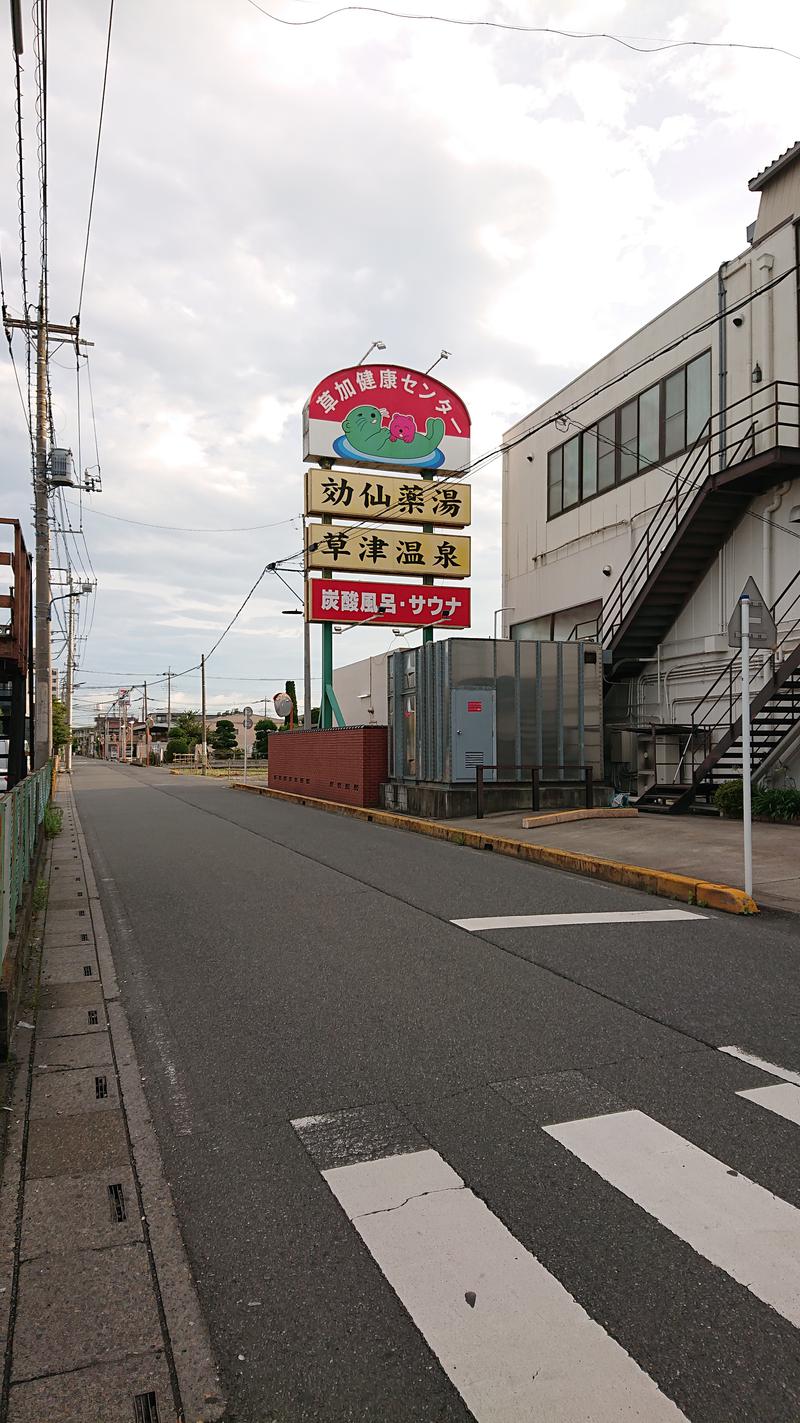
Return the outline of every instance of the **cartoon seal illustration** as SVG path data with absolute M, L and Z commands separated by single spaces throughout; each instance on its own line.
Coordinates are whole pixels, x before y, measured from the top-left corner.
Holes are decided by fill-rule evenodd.
M 381 412 L 377 407 L 365 405 L 354 408 L 343 420 L 343 429 L 350 445 L 354 451 L 377 460 L 388 460 L 397 459 L 398 453 L 396 442 L 398 433 L 404 442 L 402 460 L 423 459 L 436 451 L 445 432 L 445 422 L 439 418 L 428 418 L 424 433 L 417 432 L 415 423 L 411 417 L 394 417 L 395 435 L 391 427 L 383 427 Z M 404 427 L 399 431 L 395 422 L 400 418 Z M 414 433 L 405 424 L 406 419 L 410 420 Z

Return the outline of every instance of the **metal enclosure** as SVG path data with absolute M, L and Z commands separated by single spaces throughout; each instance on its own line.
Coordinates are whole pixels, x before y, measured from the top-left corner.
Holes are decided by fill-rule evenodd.
M 548 775 L 574 779 L 577 767 L 590 765 L 596 780 L 603 777 L 602 649 L 587 642 L 545 642 L 454 638 L 391 653 L 388 660 L 389 723 L 389 775 L 395 781 L 455 783 L 474 782 L 476 765 L 500 765 L 499 779 L 527 781 L 529 772 L 512 768 L 539 765 Z

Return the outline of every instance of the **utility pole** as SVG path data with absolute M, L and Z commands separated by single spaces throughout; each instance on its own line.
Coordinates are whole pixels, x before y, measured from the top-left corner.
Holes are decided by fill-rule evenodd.
M 746 592 L 740 597 L 741 615 L 741 727 L 742 751 L 744 886 L 746 894 L 752 895 L 752 767 L 750 699 L 750 598 Z
M 149 768 L 150 762 L 150 733 L 148 715 L 147 682 L 145 681 L 143 685 L 143 716 L 145 727 L 145 738 L 146 764 Z
M 72 721 L 73 699 L 74 665 L 75 616 L 75 600 L 78 595 L 72 592 L 72 587 L 70 582 L 70 593 L 67 598 L 68 604 L 68 626 L 66 683 L 65 702 L 68 736 L 65 753 L 65 770 L 68 775 L 72 773 Z M 48 640 L 48 657 L 49 655 L 49 638 Z
M 35 770 L 46 764 L 52 752 L 52 698 L 50 620 L 50 546 L 47 475 L 47 382 L 48 338 L 53 335 L 71 339 L 77 345 L 89 346 L 94 343 L 79 339 L 76 325 L 56 325 L 48 322 L 45 301 L 45 285 L 41 279 L 37 320 L 12 318 L 4 314 L 5 330 L 20 329 L 36 338 L 36 427 L 34 445 L 34 522 L 36 542 L 35 559 L 35 677 L 33 745 Z
M 206 724 L 206 691 L 205 668 L 205 656 L 201 654 L 201 709 L 202 731 L 202 774 L 206 776 L 207 770 L 207 747 Z
M 171 668 L 168 668 L 166 672 L 162 675 L 166 677 L 167 683 L 167 739 L 169 739 L 171 728 Z

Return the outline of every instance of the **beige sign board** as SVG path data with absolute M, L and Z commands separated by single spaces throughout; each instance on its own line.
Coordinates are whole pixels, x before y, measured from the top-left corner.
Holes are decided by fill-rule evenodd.
M 380 519 L 392 523 L 432 524 L 455 528 L 467 527 L 471 521 L 471 490 L 469 485 L 450 482 L 441 478 L 428 480 L 379 474 L 372 471 L 343 471 L 336 469 L 313 468 L 306 472 L 306 513 L 312 515 L 329 515 L 339 519 Z
M 434 576 L 438 579 L 462 579 L 470 576 L 470 537 L 448 532 L 430 533 L 382 527 L 310 524 L 305 527 L 308 569 L 336 572 L 411 577 Z

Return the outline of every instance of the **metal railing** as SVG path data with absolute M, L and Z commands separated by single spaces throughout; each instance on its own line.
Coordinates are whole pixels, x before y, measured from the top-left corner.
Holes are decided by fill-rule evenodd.
M 705 758 L 725 732 L 731 731 L 742 714 L 741 657 L 739 652 L 735 652 L 716 679 L 694 706 L 691 713 L 693 733 L 702 737 Z M 749 680 L 749 701 L 760 689 L 759 684 L 768 666 L 772 677 L 779 662 L 795 648 L 800 640 L 800 568 L 771 605 L 770 613 L 779 630 L 779 640 L 776 648 L 760 657 L 753 657 L 754 667 Z
M 4 961 L 10 936 L 15 932 L 19 907 L 21 903 L 25 884 L 30 876 L 32 862 L 37 847 L 39 831 L 51 793 L 52 763 L 48 762 L 39 770 L 28 776 L 0 797 L 0 967 Z
M 538 812 L 540 808 L 540 792 L 542 787 L 557 786 L 584 786 L 586 808 L 593 808 L 593 767 L 589 765 L 567 765 L 547 767 L 526 764 L 516 765 L 508 763 L 495 765 L 480 765 L 476 767 L 476 819 L 483 819 L 485 814 L 485 796 L 486 786 L 506 788 L 523 784 L 519 779 L 505 780 L 493 779 L 487 783 L 483 774 L 487 771 L 528 771 L 531 776 L 531 807 L 534 812 Z M 566 779 L 560 776 L 553 778 L 543 778 L 542 770 L 581 771 L 580 779 Z
M 797 446 L 800 427 L 800 386 L 797 382 L 774 381 L 711 415 L 688 452 L 637 543 L 632 554 L 606 599 L 596 622 L 583 622 L 575 625 L 569 638 L 581 640 L 581 628 L 591 629 L 582 638 L 601 642 L 605 648 L 610 646 L 639 594 L 643 591 L 668 545 L 696 502 L 703 500 L 709 480 L 713 481 L 717 465 L 729 470 L 755 455 L 765 453 L 783 443 L 782 434 L 787 434 L 786 445 Z

